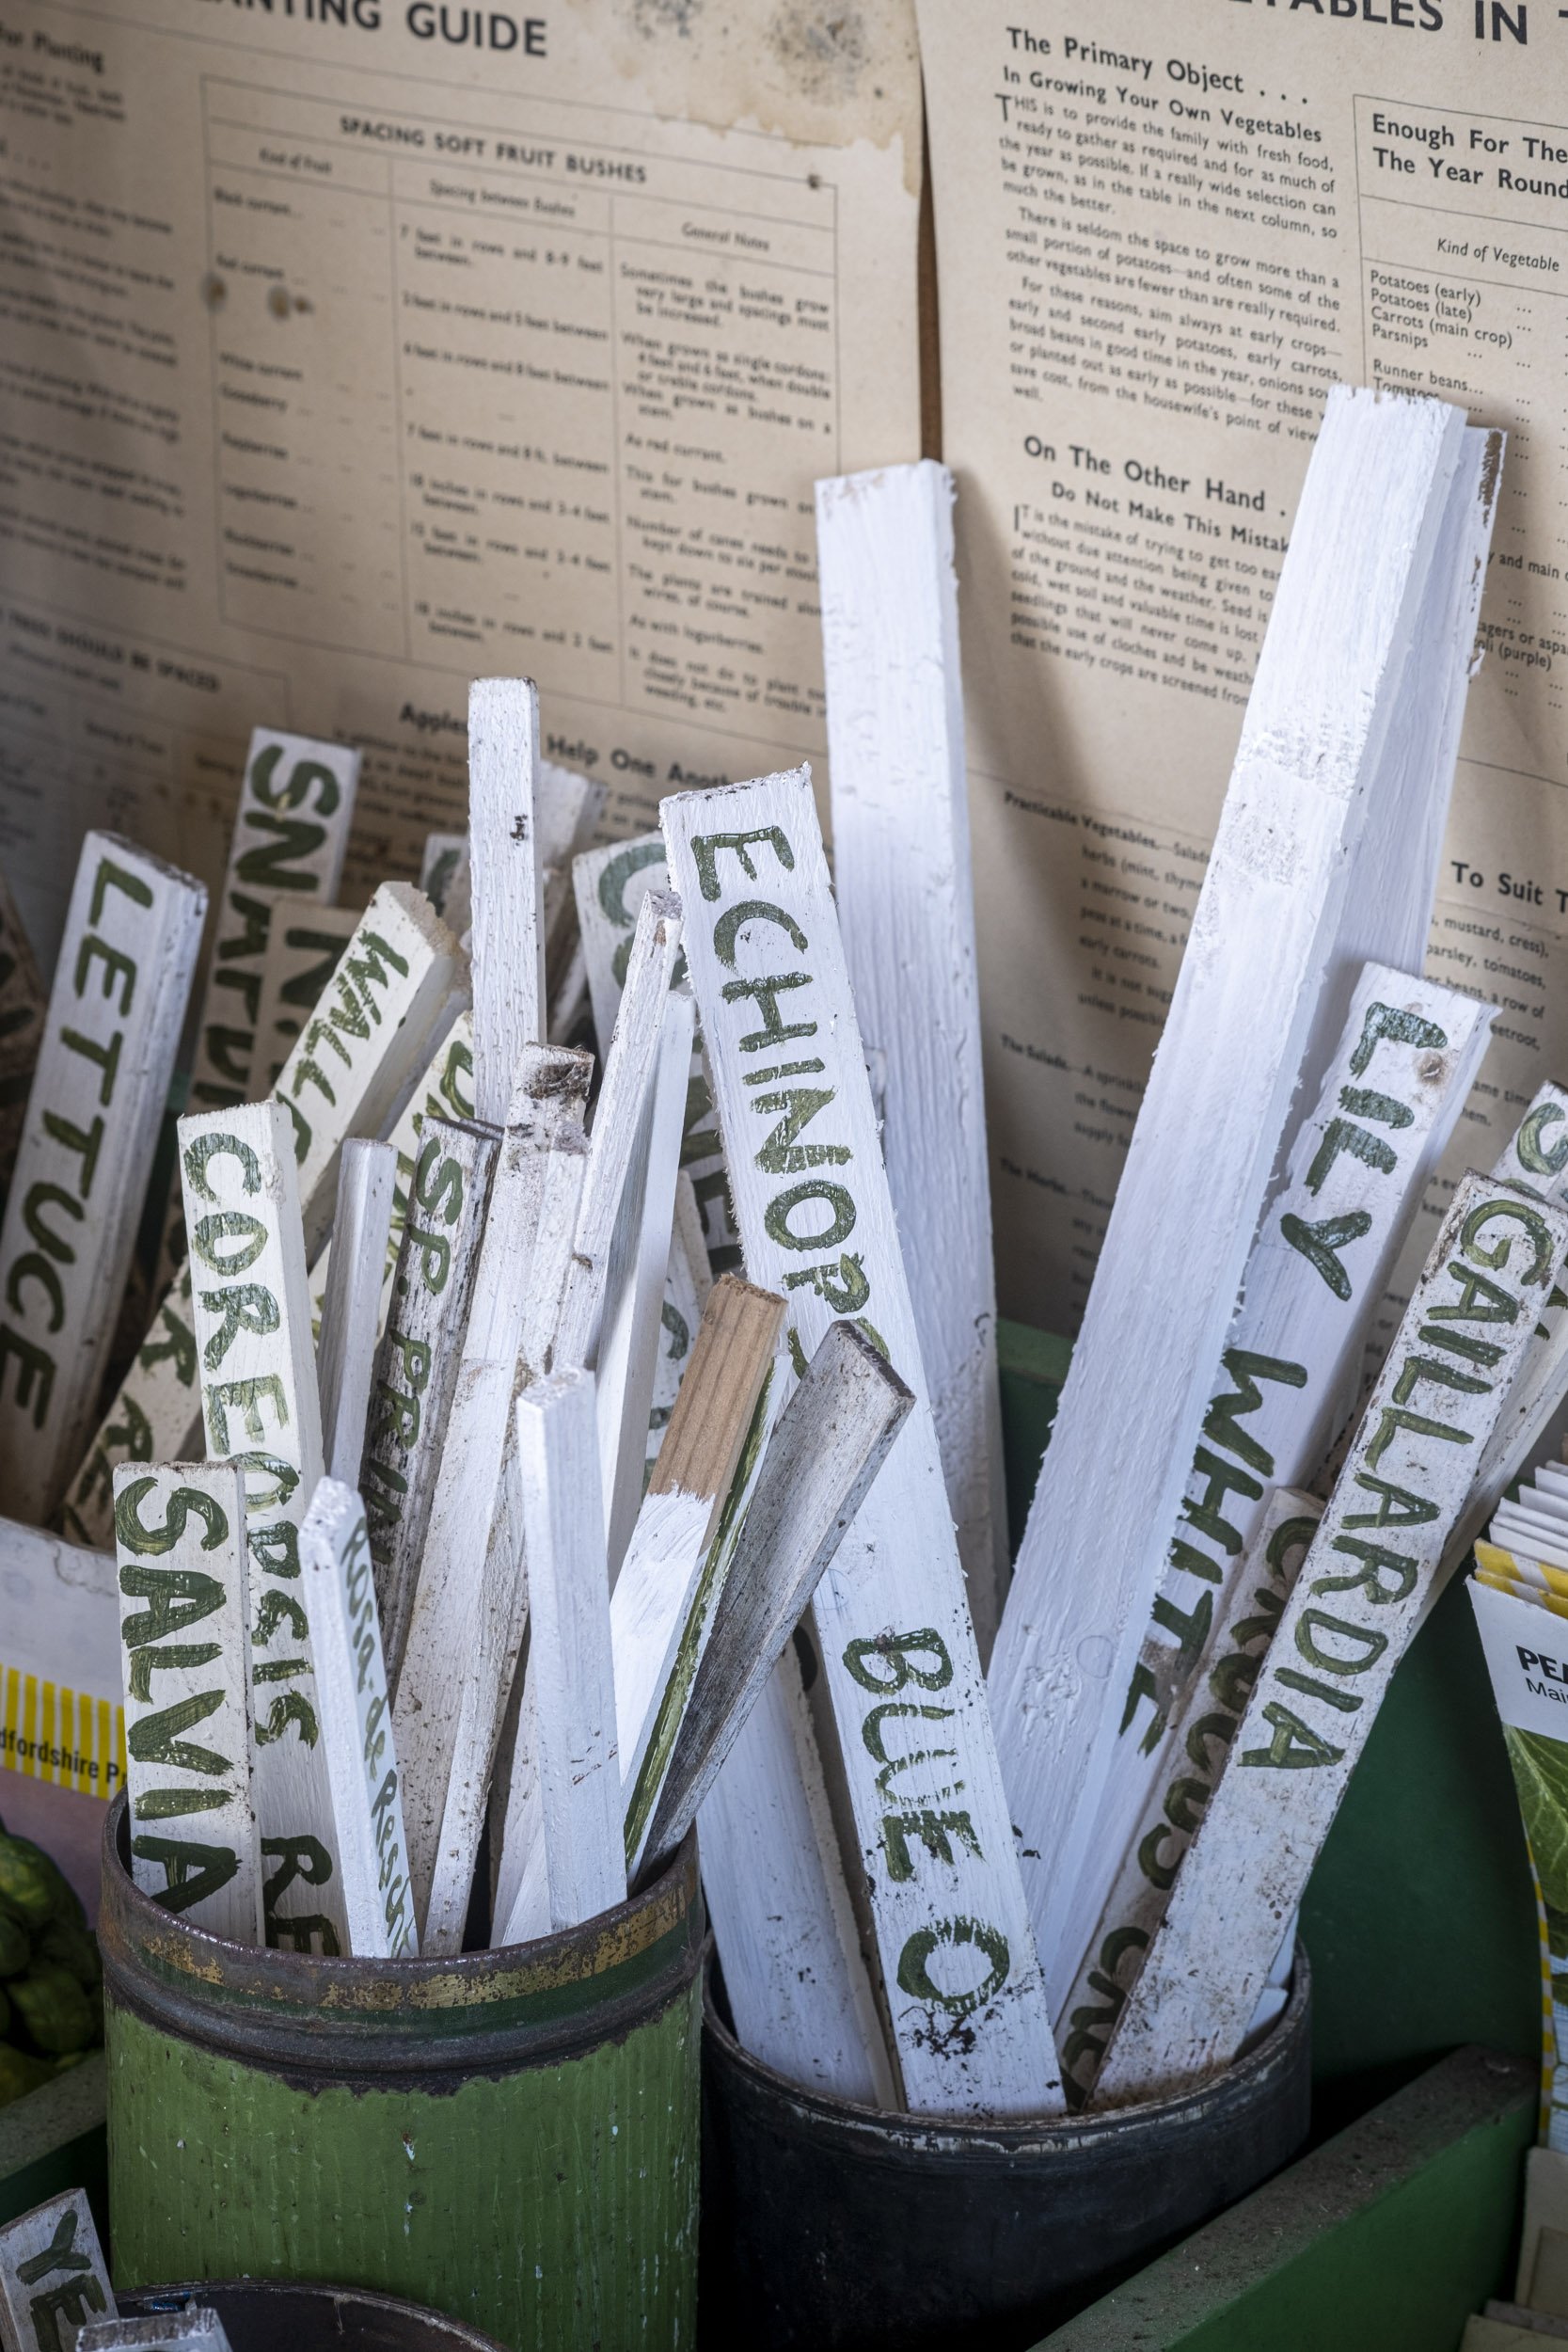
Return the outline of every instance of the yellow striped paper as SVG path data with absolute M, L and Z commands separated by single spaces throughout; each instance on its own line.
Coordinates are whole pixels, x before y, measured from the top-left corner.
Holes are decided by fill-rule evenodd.
M 0 1768 L 107 1801 L 125 1784 L 125 1714 L 121 1703 L 80 1692 L 0 1662 Z

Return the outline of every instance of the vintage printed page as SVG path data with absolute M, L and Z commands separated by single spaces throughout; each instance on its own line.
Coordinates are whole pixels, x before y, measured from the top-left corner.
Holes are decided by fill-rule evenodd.
M 1568 1073 L 1568 478 L 1561 415 L 1568 335 L 1568 10 L 1523 0 L 919 0 L 932 154 L 942 330 L 944 456 L 955 469 L 1000 1290 L 1006 1311 L 1060 1329 L 1076 1327 L 1199 886 L 1299 486 L 1328 386 L 1340 379 L 1400 387 L 1445 398 L 1511 437 L 1481 625 L 1487 658 L 1471 691 L 1428 970 L 1499 1007 L 1491 1050 L 1443 1171 L 1490 1167 L 1544 1077 Z M 1439 1186 L 1412 1241 L 1415 1269 L 1432 1238 Z
M 920 454 L 916 268 L 920 157 L 918 70 L 909 0 L 867 0 L 847 13 L 792 0 L 516 0 L 483 8 L 406 0 L 7 0 L 0 30 L 0 856 L 47 969 L 84 828 L 112 825 L 216 883 L 253 724 L 352 739 L 366 755 L 343 896 L 356 902 L 387 873 L 417 875 L 424 832 L 463 822 L 467 683 L 475 675 L 529 673 L 540 682 L 546 753 L 610 783 L 613 831 L 645 830 L 664 791 L 816 761 L 824 739 L 811 485 L 817 476 Z

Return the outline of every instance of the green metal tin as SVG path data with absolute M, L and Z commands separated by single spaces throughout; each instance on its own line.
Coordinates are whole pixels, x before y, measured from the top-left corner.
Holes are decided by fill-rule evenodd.
M 451 2314 L 520 2352 L 684 2352 L 695 2337 L 703 1915 L 693 1838 L 653 1887 L 589 1925 L 517 1947 L 414 1963 L 346 1960 L 235 1946 L 193 1928 L 138 1893 L 128 1874 L 123 1797 L 106 1821 L 100 1937 L 105 1971 L 109 2169 L 115 2283 L 130 2289 L 175 2277 L 320 2280 L 397 2295 Z

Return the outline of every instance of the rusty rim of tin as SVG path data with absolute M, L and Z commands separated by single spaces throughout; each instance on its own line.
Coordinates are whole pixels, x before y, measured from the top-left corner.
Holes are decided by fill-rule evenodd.
M 1195 2125 L 1216 2108 L 1221 2119 L 1246 2105 L 1266 2103 L 1309 2054 L 1311 1973 L 1306 1947 L 1297 1938 L 1287 2006 L 1259 2042 L 1211 2081 L 1160 2099 L 1085 2114 L 1010 2119 L 933 2115 L 866 2107 L 800 2084 L 779 2073 L 741 2044 L 715 2008 L 712 1963 L 704 1972 L 704 2037 L 708 2057 L 752 2104 L 791 2114 L 810 2129 L 852 2146 L 872 2162 L 879 2156 L 897 2166 L 912 2152 L 970 2168 L 977 2157 L 991 2153 L 1009 2165 L 1033 2155 L 1067 2155 L 1115 2140 L 1119 2148 L 1149 2133 L 1162 2136 L 1174 2124 Z
M 212 1934 L 164 1909 L 135 1886 L 128 1867 L 128 1804 L 123 1790 L 109 1807 L 103 1834 L 102 1909 L 98 1931 L 109 2000 L 166 2033 L 287 2072 L 401 2075 L 510 2072 L 580 2048 L 591 2018 L 594 2042 L 614 2041 L 664 2009 L 692 1983 L 706 1937 L 693 1830 L 667 1869 L 645 1890 L 591 1922 L 521 1945 L 426 1960 L 354 1959 L 245 1946 Z

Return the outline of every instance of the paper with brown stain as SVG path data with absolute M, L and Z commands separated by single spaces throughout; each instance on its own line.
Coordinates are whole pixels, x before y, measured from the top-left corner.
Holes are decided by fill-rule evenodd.
M 1459 1171 L 1491 1166 L 1543 1078 L 1568 1076 L 1568 478 L 1560 398 L 1568 296 L 1568 133 L 1529 112 L 1562 113 L 1568 27 L 1558 9 L 1459 0 L 1167 1 L 918 0 L 930 127 L 942 319 L 944 454 L 959 477 L 958 521 L 994 1210 L 1004 1311 L 1068 1330 L 1080 1313 L 1201 882 L 1280 561 L 1327 387 L 1340 378 L 1436 395 L 1511 436 L 1480 627 L 1486 658 L 1471 691 L 1428 959 L 1430 975 L 1498 1005 L 1491 1047 L 1381 1325 L 1386 1339 Z
M 119 0 L 111 11 L 17 0 L 0 29 L 0 185 L 11 230 L 0 257 L 0 660 L 8 684 L 0 763 L 0 857 L 47 969 L 83 830 L 109 822 L 214 882 L 222 872 L 247 733 L 256 723 L 359 742 L 366 752 L 343 897 L 356 903 L 385 875 L 417 875 L 424 834 L 465 819 L 467 683 L 476 675 L 532 675 L 547 755 L 610 783 L 608 833 L 645 831 L 668 790 L 820 761 L 824 737 L 812 486 L 816 476 L 920 454 L 916 275 L 921 103 L 911 0 Z

